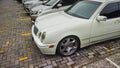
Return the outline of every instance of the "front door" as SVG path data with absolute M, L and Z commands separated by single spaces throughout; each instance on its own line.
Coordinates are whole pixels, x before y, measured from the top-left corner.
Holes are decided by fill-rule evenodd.
M 111 3 L 106 6 L 105 5 L 105 9 L 104 7 L 103 9 L 99 14 L 99 16 L 106 16 L 107 18 L 107 20 L 105 21 L 97 21 L 96 18 L 93 22 L 91 34 L 91 39 L 90 40 L 91 42 L 95 42 L 103 39 L 107 39 L 111 37 L 113 37 L 119 35 L 120 35 L 120 13 L 119 2 L 114 2 L 116 3 Z

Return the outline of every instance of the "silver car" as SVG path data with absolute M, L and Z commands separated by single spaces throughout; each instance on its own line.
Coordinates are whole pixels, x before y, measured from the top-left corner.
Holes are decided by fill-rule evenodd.
M 68 8 L 74 3 L 78 0 L 51 0 L 49 1 L 43 5 L 37 6 L 33 8 L 30 10 L 30 14 L 32 21 L 33 24 L 35 20 L 38 16 L 40 16 L 46 14 L 55 12 L 64 10 Z
M 37 1 L 35 0 L 22 0 L 22 2 L 23 4 L 28 1 Z
M 40 5 L 45 2 L 47 1 L 45 0 L 30 0 L 23 3 L 24 9 L 27 10 L 25 11 L 29 13 L 30 8 L 32 8 L 36 6 Z

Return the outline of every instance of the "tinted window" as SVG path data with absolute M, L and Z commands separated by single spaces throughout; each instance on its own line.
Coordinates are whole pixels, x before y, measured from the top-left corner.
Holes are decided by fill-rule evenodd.
M 118 7 L 119 3 L 113 3 L 109 4 L 104 8 L 100 14 L 101 15 L 105 16 L 109 19 L 119 17 L 120 10 L 119 9 L 118 10 L 119 6 Z
M 57 2 L 59 0 L 50 0 L 44 5 L 49 6 L 51 6 Z
M 74 16 L 82 18 L 89 19 L 91 17 L 101 4 L 101 2 L 89 1 L 81 1 L 77 3 L 65 11 L 66 13 L 71 15 Z

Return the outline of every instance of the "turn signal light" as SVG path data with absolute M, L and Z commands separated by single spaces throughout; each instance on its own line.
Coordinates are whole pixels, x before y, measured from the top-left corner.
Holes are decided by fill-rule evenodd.
M 49 48 L 53 48 L 54 46 L 55 45 L 50 45 Z

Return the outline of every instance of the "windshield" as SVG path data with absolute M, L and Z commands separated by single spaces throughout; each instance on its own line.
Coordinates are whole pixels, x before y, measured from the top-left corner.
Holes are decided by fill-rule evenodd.
M 44 5 L 51 6 L 59 0 L 50 0 Z
M 77 3 L 69 8 L 65 11 L 66 13 L 71 15 L 77 17 L 88 19 L 90 18 L 97 9 L 101 4 L 101 2 L 87 1 L 81 1 Z

